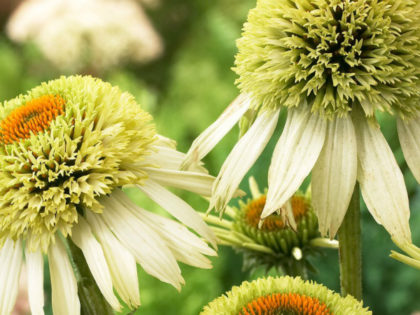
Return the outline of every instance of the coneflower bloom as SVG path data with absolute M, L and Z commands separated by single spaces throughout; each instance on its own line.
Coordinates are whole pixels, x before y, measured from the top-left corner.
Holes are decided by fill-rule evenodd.
M 338 248 L 338 241 L 319 238 L 318 221 L 312 208 L 309 190 L 304 194 L 300 192 L 295 193 L 285 206 L 291 210 L 297 226 L 296 231 L 286 225 L 282 218 L 276 214 L 272 214 L 260 225 L 260 217 L 266 201 L 266 192 L 261 192 L 254 178 L 250 177 L 249 182 L 251 197 L 246 202 L 239 200 L 239 207 L 226 207 L 224 218 L 218 218 L 209 214 L 204 216 L 204 220 L 210 225 L 218 239 L 218 244 L 232 247 L 243 254 L 243 267 L 252 271 L 260 267 L 265 267 L 266 271 L 275 268 L 288 275 L 298 275 L 306 277 L 307 271 L 314 271 L 315 269 L 307 258 L 319 252 L 321 247 Z
M 239 286 L 233 287 L 231 291 L 209 303 L 200 314 L 203 315 L 243 315 L 258 314 L 262 315 L 279 314 L 325 315 L 368 315 L 373 313 L 363 306 L 363 304 L 349 295 L 342 297 L 338 294 L 328 289 L 324 286 L 313 282 L 305 281 L 299 278 L 285 277 L 276 278 L 268 277 L 249 282 L 245 281 Z
M 220 211 L 224 210 L 237 186 L 264 148 L 274 132 L 281 109 L 287 110 L 287 121 L 275 148 L 268 174 L 268 192 L 262 220 L 278 210 L 294 225 L 293 217 L 281 210 L 312 170 L 312 200 L 322 234 L 334 237 L 344 217 L 357 180 L 360 184 L 363 198 L 372 216 L 399 242 L 411 242 L 409 223 L 409 203 L 403 176 L 375 118 L 375 111 L 383 111 L 396 116 L 401 146 L 408 164 L 416 178 L 420 181 L 420 46 L 420 1 L 378 0 L 259 0 L 256 7 L 250 11 L 242 36 L 237 42 L 238 50 L 235 70 L 239 76 L 237 80 L 241 93 L 220 118 L 197 138 L 189 152 L 184 167 L 204 157 L 242 116 L 241 126 L 244 133 L 227 158 L 214 184 L 211 205 Z
M 18 281 L 25 252 L 28 280 L 28 293 L 32 314 L 43 314 L 43 255 L 47 254 L 51 277 L 53 310 L 55 314 L 80 314 L 76 280 L 66 248 L 66 239 L 70 239 L 81 249 L 95 281 L 106 300 L 116 310 L 121 309 L 113 288 L 125 303 L 134 308 L 140 304 L 136 262 L 149 274 L 180 289 L 184 282 L 177 261 L 202 268 L 211 268 L 210 262 L 204 255 L 216 254 L 206 242 L 187 229 L 188 226 L 214 245 L 215 238 L 200 216 L 184 201 L 163 187 L 173 186 L 205 195 L 210 195 L 213 178 L 199 170 L 184 172 L 178 170 L 185 155 L 175 150 L 173 141 L 157 135 L 150 115 L 142 110 L 131 95 L 92 77 L 73 76 L 61 78 L 41 85 L 14 99 L 4 102 L 0 108 L 0 314 L 8 314 L 12 311 L 18 289 Z M 132 203 L 121 189 L 124 185 L 134 185 L 183 224 L 147 211 Z

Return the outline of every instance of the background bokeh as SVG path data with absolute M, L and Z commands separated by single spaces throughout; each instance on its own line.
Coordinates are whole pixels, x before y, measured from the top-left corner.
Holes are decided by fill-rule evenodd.
M 235 75 L 231 70 L 236 52 L 235 41 L 240 35 L 242 25 L 246 18 L 248 10 L 255 5 L 255 0 L 174 0 L 166 1 L 151 0 L 140 2 L 162 40 L 163 52 L 153 61 L 144 64 L 125 62 L 102 70 L 82 69 L 79 73 L 96 75 L 131 92 L 144 107 L 153 114 L 159 132 L 178 141 L 178 149 L 186 152 L 194 138 L 210 124 L 234 98 L 239 93 L 234 84 Z M 412 314 L 420 309 L 420 272 L 389 258 L 390 250 L 395 248 L 385 230 L 379 226 L 363 206 L 362 212 L 364 303 L 372 308 L 374 314 Z M 181 265 L 186 283 L 180 294 L 170 286 L 159 281 L 140 270 L 140 280 L 142 307 L 134 314 L 151 315 L 159 314 L 188 315 L 198 314 L 202 306 L 244 280 L 262 276 L 262 271 L 251 274 L 241 271 L 242 257 L 229 248 L 219 248 L 219 257 L 213 258 L 214 268 L 210 270 L 200 270 Z M 19 1 L 13 0 L 0 0 L 0 101 L 9 99 L 44 81 L 72 72 L 61 68 L 46 59 L 34 42 L 14 43 L 6 34 L 6 23 L 13 9 Z M 389 142 L 404 173 L 411 203 L 411 224 L 414 242 L 420 245 L 420 190 L 404 161 L 399 144 L 394 120 L 389 116 L 380 114 L 381 127 Z M 336 251 L 328 250 L 325 255 L 311 260 L 320 271 L 311 278 L 335 290 L 339 290 L 338 258 Z M 236 128 L 204 159 L 211 174 L 216 174 L 239 134 Z M 251 171 L 261 186 L 266 186 L 266 175 L 275 139 L 270 144 Z M 129 196 L 148 210 L 160 211 L 156 205 L 128 189 Z M 187 194 L 181 196 L 203 212 L 208 205 L 200 198 Z M 50 289 L 47 280 L 45 289 L 49 299 Z M 47 313 L 51 314 L 50 301 L 47 301 Z M 244 179 L 241 188 L 247 191 L 247 184 Z M 62 33 L 62 40 L 66 41 L 66 34 Z M 280 125 L 277 134 L 281 132 Z

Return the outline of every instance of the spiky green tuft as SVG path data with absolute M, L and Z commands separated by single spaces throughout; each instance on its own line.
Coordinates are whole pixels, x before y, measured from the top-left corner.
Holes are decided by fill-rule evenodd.
M 41 109 L 29 112 L 27 117 L 18 117 L 17 125 L 28 125 L 33 117 L 45 115 L 51 123 L 43 126 L 39 132 L 30 132 L 27 137 L 22 137 L 10 142 L 0 143 L 0 244 L 7 238 L 17 239 L 24 237 L 32 251 L 41 248 L 45 251 L 58 230 L 65 236 L 71 234 L 71 228 L 78 220 L 78 213 L 86 209 L 99 213 L 103 209 L 97 199 L 110 193 L 114 188 L 127 184 L 139 184 L 147 178 L 147 174 L 140 172 L 134 166 L 142 161 L 151 151 L 151 145 L 155 139 L 155 130 L 151 120 L 151 116 L 142 110 L 130 94 L 121 92 L 118 88 L 93 77 L 72 76 L 62 78 L 40 85 L 27 93 L 4 103 L 0 108 L 0 122 L 4 122 L 15 113 L 35 100 L 42 102 L 45 96 L 56 96 L 64 101 L 64 109 L 60 115 L 52 117 Z M 7 130 L 0 130 L 3 136 Z
M 375 110 L 382 110 L 403 116 L 410 115 L 420 110 L 420 19 L 420 1 L 414 0 L 259 0 L 255 9 L 251 10 L 242 36 L 237 43 L 239 51 L 236 57 L 236 65 L 235 70 L 239 76 L 237 82 L 242 92 L 247 93 L 253 98 L 255 107 L 263 106 L 268 108 L 307 106 L 313 111 L 325 116 L 344 115 L 351 110 L 353 106 L 361 106 L 367 116 L 373 115 Z

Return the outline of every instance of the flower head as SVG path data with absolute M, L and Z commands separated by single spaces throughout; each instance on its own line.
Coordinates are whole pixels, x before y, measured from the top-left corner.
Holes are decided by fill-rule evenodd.
M 245 202 L 239 200 L 239 207 L 227 207 L 226 212 L 231 220 L 207 215 L 203 218 L 210 224 L 219 240 L 219 244 L 230 246 L 244 254 L 244 269 L 256 269 L 260 267 L 265 267 L 267 271 L 274 267 L 289 275 L 296 275 L 296 271 L 301 275 L 305 275 L 308 270 L 315 270 L 309 261 L 308 257 L 318 252 L 320 247 L 337 248 L 337 241 L 319 238 L 317 218 L 312 208 L 309 196 L 299 192 L 294 195 L 285 205 L 288 211 L 292 211 L 297 228 L 295 231 L 285 224 L 285 218 L 275 213 L 269 216 L 263 221 L 259 221 L 265 205 L 266 195 L 261 193 L 254 178 L 250 177 L 250 185 L 252 197 Z
M 317 314 L 328 315 L 332 314 L 341 315 L 364 315 L 373 314 L 367 308 L 363 308 L 362 303 L 358 301 L 351 296 L 342 297 L 322 285 L 312 282 L 304 281 L 299 278 L 285 277 L 275 278 L 269 277 L 266 279 L 262 278 L 251 282 L 243 282 L 239 287 L 233 287 L 231 291 L 209 303 L 200 314 L 203 315 L 209 315 L 218 314 L 231 315 L 238 314 L 242 315 L 253 314 L 259 314 L 263 315 L 274 314 L 303 314 L 308 315 Z
M 183 282 L 177 260 L 203 269 L 212 266 L 204 255 L 215 255 L 214 251 L 202 240 L 181 224 L 142 209 L 131 202 L 121 189 L 124 185 L 134 185 L 176 218 L 214 244 L 214 236 L 196 212 L 186 203 L 163 187 L 167 185 L 185 189 L 208 196 L 213 179 L 200 168 L 194 171 L 184 172 L 178 170 L 184 155 L 176 150 L 172 141 L 157 134 L 150 115 L 141 109 L 132 96 L 100 80 L 89 77 L 72 76 L 44 83 L 25 94 L 4 103 L 0 110 L 0 268 L 0 294 L 0 314 L 12 310 L 14 302 L 5 291 L 17 292 L 17 281 L 22 261 L 22 245 L 25 247 L 31 309 L 33 313 L 41 314 L 43 305 L 42 283 L 43 255 L 47 253 L 51 274 L 54 313 L 60 314 L 76 314 L 80 312 L 75 279 L 63 241 L 69 237 L 81 249 L 101 292 L 114 309 L 120 309 L 112 287 L 129 306 L 136 307 L 139 303 L 136 261 L 151 275 L 180 289 Z
M 161 55 L 163 49 L 162 41 L 139 4 L 131 0 L 120 1 L 106 0 L 78 0 L 66 1 L 44 0 L 25 0 L 11 17 L 7 27 L 8 34 L 12 40 L 19 42 L 33 41 L 38 47 L 46 58 L 61 70 L 73 72 L 86 71 L 100 72 L 127 61 L 143 63 L 154 59 Z
M 312 171 L 312 199 L 314 210 L 318 217 L 321 234 L 334 237 L 344 217 L 357 180 L 360 184 L 362 195 L 369 210 L 377 222 L 383 225 L 390 235 L 401 242 L 411 242 L 409 223 L 409 203 L 403 176 L 375 118 L 375 110 L 385 111 L 396 116 L 399 138 L 406 160 L 416 179 L 420 182 L 420 139 L 417 135 L 420 131 L 420 24 L 417 17 L 420 12 L 420 2 L 391 0 L 316 0 L 312 1 L 258 0 L 256 8 L 251 10 L 238 46 L 235 70 L 239 76 L 237 82 L 242 92 L 214 124 L 201 134 L 194 142 L 184 163 L 185 168 L 204 157 L 225 134 L 241 119 L 242 136 L 226 159 L 215 182 L 210 207 L 223 212 L 245 175 L 261 153 L 275 131 L 281 109 L 287 109 L 286 124 L 274 150 L 268 174 L 268 189 L 266 202 L 261 218 L 265 218 L 278 211 L 289 218 L 288 223 L 294 225 L 291 213 L 285 213 L 284 206 Z

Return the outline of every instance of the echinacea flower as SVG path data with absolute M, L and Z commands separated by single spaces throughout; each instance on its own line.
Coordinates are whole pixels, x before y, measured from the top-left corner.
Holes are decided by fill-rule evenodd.
M 319 252 L 320 247 L 338 248 L 338 241 L 325 239 L 319 237 L 317 218 L 312 208 L 309 194 L 304 194 L 300 192 L 295 193 L 285 206 L 291 210 L 297 226 L 296 231 L 287 226 L 281 217 L 276 214 L 272 214 L 260 225 L 260 217 L 266 201 L 266 193 L 261 192 L 254 178 L 250 176 L 249 183 L 252 197 L 245 202 L 239 200 L 239 207 L 227 207 L 225 213 L 229 218 L 218 218 L 211 215 L 204 216 L 204 220 L 210 225 L 219 240 L 219 244 L 233 247 L 244 255 L 244 268 L 253 270 L 263 266 L 267 271 L 274 267 L 288 275 L 295 275 L 305 276 L 308 270 L 314 272 L 314 268 L 307 258 Z
M 284 277 L 275 278 L 269 277 L 248 282 L 246 281 L 239 286 L 233 287 L 231 291 L 209 303 L 200 314 L 203 315 L 244 315 L 257 314 L 261 315 L 280 314 L 325 315 L 366 315 L 373 313 L 363 306 L 363 304 L 355 299 L 350 295 L 343 297 L 321 285 L 314 282 L 304 281 L 300 278 Z
M 177 171 L 185 155 L 175 150 L 174 142 L 157 134 L 150 115 L 142 110 L 131 95 L 93 77 L 71 76 L 45 83 L 14 99 L 4 102 L 0 109 L 0 314 L 8 314 L 12 311 L 18 289 L 18 280 L 25 251 L 28 279 L 28 293 L 32 314 L 43 314 L 43 254 L 47 254 L 51 277 L 53 310 L 55 314 L 72 315 L 81 313 L 76 281 L 66 249 L 66 239 L 71 239 L 80 249 L 101 292 L 110 305 L 116 310 L 121 309 L 113 288 L 129 307 L 137 307 L 140 303 L 136 262 L 149 274 L 180 289 L 184 282 L 177 261 L 201 268 L 211 268 L 211 263 L 204 255 L 216 254 L 206 242 L 187 229 L 187 226 L 215 245 L 215 237 L 198 214 L 185 202 L 163 186 L 173 186 L 209 196 L 213 179 L 202 171 Z M 121 188 L 126 185 L 134 185 L 183 224 L 142 209 L 129 200 Z
M 378 0 L 259 0 L 256 7 L 250 11 L 243 35 L 237 42 L 238 50 L 235 70 L 239 76 L 237 80 L 241 93 L 216 122 L 200 135 L 193 144 L 184 163 L 185 167 L 203 158 L 240 118 L 242 131 L 246 131 L 228 156 L 214 184 L 211 205 L 221 212 L 225 209 L 234 191 L 264 148 L 274 132 L 281 109 L 287 109 L 287 121 L 275 148 L 268 174 L 268 192 L 262 220 L 277 211 L 281 211 L 293 227 L 293 217 L 282 209 L 312 170 L 312 202 L 318 218 L 321 234 L 334 237 L 345 215 L 357 180 L 360 184 L 363 198 L 370 212 L 377 222 L 383 225 L 390 235 L 401 242 L 411 242 L 409 223 L 409 203 L 403 176 L 375 118 L 375 111 L 384 111 L 396 117 L 400 142 L 407 162 L 415 177 L 420 181 L 420 46 L 420 1 Z
M 127 62 L 145 63 L 157 58 L 162 54 L 163 48 L 162 40 L 138 2 L 133 0 L 74 0 L 70 1 L 60 0 L 24 0 L 11 16 L 7 26 L 7 33 L 11 39 L 19 43 L 34 42 L 46 58 L 50 61 L 60 70 L 73 72 L 88 71 L 103 72 L 114 66 Z

